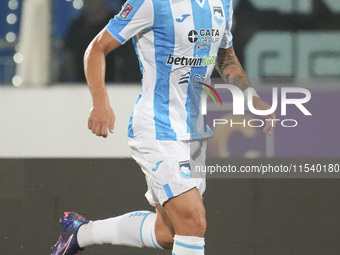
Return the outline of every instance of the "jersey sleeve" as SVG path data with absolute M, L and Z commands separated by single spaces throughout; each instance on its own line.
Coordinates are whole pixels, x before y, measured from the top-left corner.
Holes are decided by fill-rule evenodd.
M 154 18 L 154 14 L 152 2 L 151 0 L 128 0 L 123 6 L 121 10 L 114 18 L 110 20 L 105 29 L 116 39 L 122 44 L 123 44 L 138 33 L 152 26 Z
M 225 13 L 226 11 L 229 15 L 229 18 L 226 25 L 226 29 L 223 35 L 222 41 L 220 45 L 220 48 L 222 48 L 226 49 L 232 46 L 233 44 L 233 37 L 231 32 L 233 16 L 233 5 L 234 0 L 230 0 L 230 2 L 229 6 L 225 8 Z

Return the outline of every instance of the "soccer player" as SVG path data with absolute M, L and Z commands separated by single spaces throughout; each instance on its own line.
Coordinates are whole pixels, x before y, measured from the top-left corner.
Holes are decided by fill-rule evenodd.
M 122 9 L 94 39 L 89 46 L 84 57 L 85 73 L 92 97 L 93 105 L 88 122 L 88 127 L 95 135 L 105 137 L 114 130 L 115 115 L 110 105 L 104 81 L 105 69 L 105 55 L 114 50 L 129 39 L 133 38 L 143 77 L 141 93 L 131 115 L 128 132 L 130 146 L 132 150 L 132 156 L 140 166 L 146 177 L 148 189 L 146 197 L 150 204 L 155 206 L 156 213 L 145 211 L 138 211 L 104 220 L 88 221 L 77 213 L 66 213 L 61 222 L 63 227 L 60 238 L 52 250 L 52 255 L 67 254 L 75 254 L 86 246 L 105 243 L 138 247 L 150 247 L 158 249 L 172 249 L 172 255 L 204 255 L 206 223 L 205 210 L 202 200 L 202 196 L 205 189 L 205 178 L 191 178 L 190 171 L 196 165 L 204 165 L 207 139 L 212 134 L 199 110 L 202 93 L 202 83 L 207 83 L 215 66 L 227 84 L 235 84 L 247 93 L 250 84 L 234 52 L 231 32 L 233 5 L 233 0 L 128 0 Z M 256 95 L 252 97 L 254 107 L 259 110 L 269 110 L 269 106 Z M 266 123 L 265 133 L 271 133 L 273 128 L 270 121 Z M 276 119 L 274 113 L 266 118 Z

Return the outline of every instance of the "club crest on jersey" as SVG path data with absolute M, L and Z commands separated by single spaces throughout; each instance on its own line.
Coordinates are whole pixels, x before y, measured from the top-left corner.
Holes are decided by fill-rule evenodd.
M 133 8 L 133 6 L 132 5 L 128 3 L 129 4 L 126 4 L 125 8 L 121 11 L 120 16 L 120 17 L 124 19 L 124 20 L 127 19 L 127 18 L 131 12 Z
M 183 162 L 179 162 L 180 173 L 182 177 L 186 179 L 190 179 L 191 177 L 190 161 L 181 161 Z
M 222 25 L 224 20 L 223 18 L 224 16 L 223 17 L 223 12 L 221 7 L 218 7 L 214 6 L 213 8 L 214 14 L 214 18 L 217 23 L 217 24 Z

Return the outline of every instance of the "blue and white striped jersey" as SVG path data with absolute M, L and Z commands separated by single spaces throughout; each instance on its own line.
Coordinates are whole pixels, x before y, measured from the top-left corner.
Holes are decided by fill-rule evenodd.
M 122 43 L 133 37 L 138 58 L 143 76 L 141 93 L 134 108 L 130 121 L 128 134 L 131 138 L 141 132 L 154 133 L 157 140 L 186 140 L 199 139 L 211 136 L 212 132 L 205 124 L 205 118 L 200 113 L 200 105 L 202 89 L 201 81 L 207 83 L 212 73 L 219 48 L 229 48 L 232 44 L 231 28 L 233 9 L 233 0 L 128 0 L 117 15 L 109 23 L 106 28 L 112 36 Z

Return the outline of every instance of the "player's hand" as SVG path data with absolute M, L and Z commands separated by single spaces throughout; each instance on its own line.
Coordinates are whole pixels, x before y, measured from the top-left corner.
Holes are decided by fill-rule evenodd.
M 261 116 L 267 119 L 272 120 L 270 121 L 266 121 L 266 124 L 263 130 L 265 133 L 271 135 L 276 125 L 276 116 L 275 112 L 266 116 Z M 260 110 L 266 110 L 270 109 L 270 106 L 260 98 L 254 96 L 253 99 L 253 105 L 255 109 Z
M 107 103 L 102 105 L 92 107 L 88 121 L 88 127 L 92 132 L 94 134 L 98 136 L 101 136 L 105 138 L 108 136 L 108 132 L 113 133 L 115 120 L 115 115 L 111 107 Z

